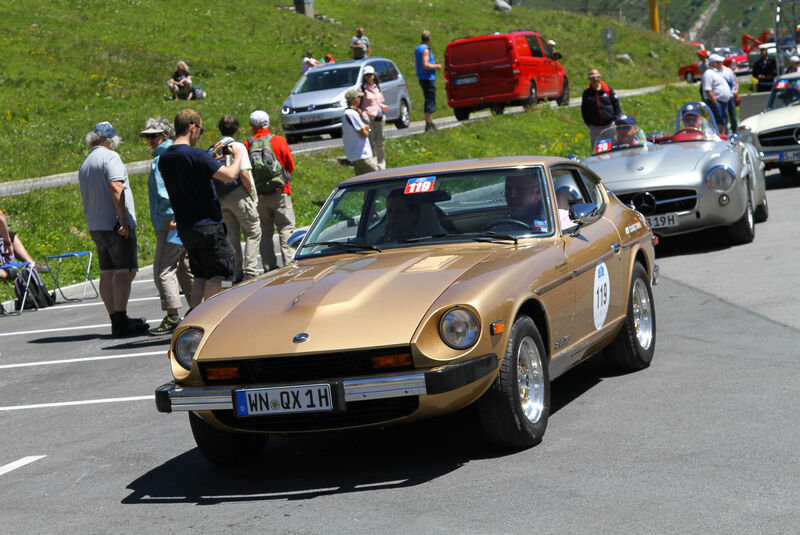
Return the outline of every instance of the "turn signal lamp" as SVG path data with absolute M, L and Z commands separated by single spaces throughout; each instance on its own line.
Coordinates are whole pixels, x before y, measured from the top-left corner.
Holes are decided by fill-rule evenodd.
M 503 333 L 504 331 L 504 322 L 502 321 L 497 321 L 490 324 L 490 333 L 494 335 Z
M 226 380 L 239 379 L 240 375 L 238 367 L 232 366 L 234 367 L 210 367 L 206 369 L 207 380 Z
M 401 353 L 399 354 L 391 354 L 371 357 L 371 362 L 373 369 L 407 368 L 413 366 L 413 361 L 410 353 Z

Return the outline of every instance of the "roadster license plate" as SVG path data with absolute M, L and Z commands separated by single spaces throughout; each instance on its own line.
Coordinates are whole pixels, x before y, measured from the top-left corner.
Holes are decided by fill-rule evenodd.
M 309 412 L 328 412 L 333 410 L 330 384 L 318 384 L 316 385 L 289 386 L 240 390 L 235 391 L 236 414 L 241 417 L 277 414 Z
M 468 76 L 463 76 L 455 79 L 454 82 L 456 86 L 471 84 L 477 83 L 478 79 L 477 75 L 470 75 Z
M 800 151 L 790 151 L 782 153 L 781 160 L 786 162 L 790 161 L 792 162 L 796 162 L 800 161 Z
M 654 229 L 661 228 L 665 228 L 678 226 L 678 217 L 676 213 L 669 213 L 665 214 L 660 214 L 651 216 L 647 216 L 647 220 L 650 227 Z

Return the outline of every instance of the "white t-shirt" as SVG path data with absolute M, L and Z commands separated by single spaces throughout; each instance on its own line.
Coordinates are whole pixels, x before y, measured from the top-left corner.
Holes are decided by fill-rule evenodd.
M 309 69 L 321 63 L 317 60 L 313 58 L 307 56 L 303 58 L 301 68 L 301 72 L 304 73 Z
M 365 127 L 359 112 L 351 108 L 347 108 L 343 114 L 342 123 L 343 143 L 348 161 L 353 162 L 372 157 L 373 155 L 368 137 L 364 137 L 358 132 Z
M 709 91 L 714 95 L 715 99 L 723 103 L 727 103 L 732 97 L 732 93 L 731 88 L 722 73 L 713 68 L 709 68 L 703 73 L 701 81 L 703 94 Z

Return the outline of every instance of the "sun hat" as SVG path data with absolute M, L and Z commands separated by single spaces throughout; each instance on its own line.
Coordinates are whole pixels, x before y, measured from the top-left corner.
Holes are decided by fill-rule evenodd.
M 148 135 L 155 134 L 164 134 L 164 129 L 156 126 L 152 126 L 142 131 L 138 134 L 141 137 L 147 137 Z
M 375 70 L 373 66 L 369 65 L 365 67 L 364 68 L 363 73 L 364 75 L 371 74 L 375 74 Z

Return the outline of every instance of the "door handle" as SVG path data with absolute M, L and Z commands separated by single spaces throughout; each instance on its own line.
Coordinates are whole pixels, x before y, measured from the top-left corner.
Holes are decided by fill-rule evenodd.
M 619 253 L 621 246 L 619 242 L 614 242 L 611 244 L 611 248 L 615 254 Z

